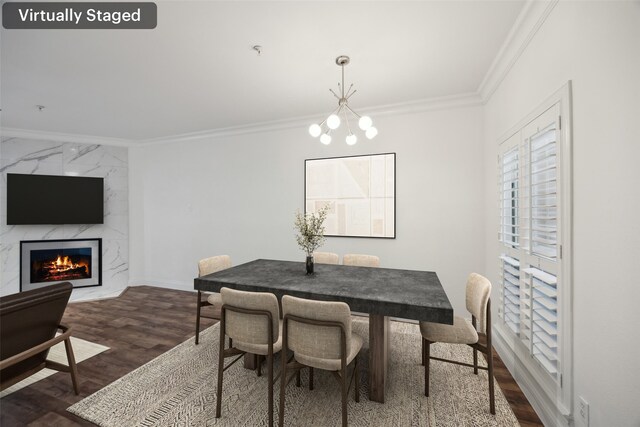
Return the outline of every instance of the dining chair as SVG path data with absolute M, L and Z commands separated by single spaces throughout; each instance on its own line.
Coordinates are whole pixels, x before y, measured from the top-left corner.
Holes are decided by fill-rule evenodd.
M 274 355 L 282 349 L 281 321 L 279 315 L 280 311 L 278 301 L 275 295 L 271 293 L 241 291 L 223 287 L 220 292 L 222 302 L 221 309 L 218 370 L 216 400 L 216 419 L 221 417 L 221 400 L 223 384 L 223 372 L 243 357 L 245 353 L 266 356 L 268 372 L 268 412 L 269 426 L 273 426 L 273 384 L 275 380 L 273 373 L 273 363 Z M 225 350 L 225 336 L 229 337 L 232 344 Z M 225 359 L 231 357 L 236 358 L 224 367 Z
M 221 303 L 221 298 L 219 293 L 207 293 L 207 298 L 203 300 L 202 297 L 203 292 L 198 289 L 197 296 L 196 331 L 195 338 L 195 345 L 199 344 L 200 318 L 203 317 L 213 319 L 219 319 Z M 231 258 L 227 255 L 219 255 L 200 260 L 198 264 L 199 276 L 200 277 L 220 271 L 232 267 Z M 201 313 L 201 308 L 205 306 L 213 306 L 213 315 L 205 315 Z
M 457 364 L 474 368 L 474 374 L 478 375 L 478 369 L 488 370 L 490 413 L 495 415 L 493 364 L 491 332 L 491 311 L 490 302 L 491 284 L 488 279 L 473 272 L 469 277 L 466 284 L 466 308 L 472 315 L 470 324 L 464 317 L 454 316 L 454 325 L 449 325 L 427 322 L 420 322 L 420 329 L 422 337 L 422 363 L 425 367 L 425 396 L 429 396 L 429 378 L 430 360 L 435 360 Z M 473 365 L 457 361 L 433 357 L 430 353 L 430 345 L 436 342 L 455 344 L 465 344 L 473 348 Z M 478 366 L 478 350 L 486 355 L 487 367 Z
M 285 295 L 282 299 L 283 319 L 283 342 L 279 418 L 279 425 L 283 427 L 285 406 L 285 389 L 290 380 L 304 368 L 309 366 L 309 389 L 313 391 L 313 368 L 331 371 L 341 386 L 342 398 L 342 425 L 347 427 L 347 396 L 355 376 L 355 401 L 359 403 L 359 389 L 358 354 L 362 346 L 363 339 L 351 331 L 351 314 L 349 306 L 343 302 L 332 302 L 308 300 Z M 293 350 L 293 360 L 287 361 L 285 356 L 289 350 Z M 347 368 L 353 362 L 352 374 L 347 377 Z M 292 372 L 291 377 L 287 377 L 288 370 Z
M 335 253 L 327 252 L 314 252 L 313 255 L 314 262 L 320 264 L 333 264 L 335 265 L 339 264 L 339 255 Z
M 345 254 L 343 258 L 343 265 L 352 266 L 367 267 L 371 267 L 376 268 L 380 266 L 380 261 L 379 257 L 373 255 L 357 254 Z M 368 317 L 368 313 L 356 312 L 351 313 L 358 317 Z M 368 338 L 365 338 L 365 346 L 368 346 Z
M 380 261 L 379 257 L 373 255 L 355 254 L 345 254 L 343 258 L 343 265 L 353 266 L 368 267 L 380 267 Z

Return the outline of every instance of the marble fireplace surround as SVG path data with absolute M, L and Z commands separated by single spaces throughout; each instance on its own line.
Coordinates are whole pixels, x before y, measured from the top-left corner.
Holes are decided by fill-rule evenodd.
M 100 298 L 117 295 L 127 287 L 129 278 L 129 258 L 128 147 L 76 143 L 12 137 L 1 137 L 0 146 L 0 296 L 20 292 L 20 241 L 102 238 L 102 286 L 74 289 L 71 299 L 76 300 Z M 6 173 L 104 177 L 104 224 L 42 225 L 7 225 L 6 210 Z

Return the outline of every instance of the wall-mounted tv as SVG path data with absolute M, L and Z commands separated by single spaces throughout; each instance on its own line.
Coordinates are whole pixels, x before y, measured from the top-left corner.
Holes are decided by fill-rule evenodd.
M 104 178 L 88 177 L 16 174 L 8 173 L 7 178 L 7 225 L 44 224 L 103 224 L 104 188 Z

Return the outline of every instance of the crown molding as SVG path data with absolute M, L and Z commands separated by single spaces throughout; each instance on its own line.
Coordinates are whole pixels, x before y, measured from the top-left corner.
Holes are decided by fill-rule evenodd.
M 477 91 L 484 104 L 487 103 L 518 60 L 557 4 L 559 0 L 528 0 L 518 16 L 499 51 L 487 72 Z
M 52 132 L 21 129 L 15 128 L 0 128 L 0 134 L 4 137 L 24 138 L 64 142 L 109 145 L 130 147 L 189 141 L 207 138 L 220 138 L 257 133 L 276 131 L 300 127 L 306 127 L 324 115 L 327 111 L 317 114 L 287 119 L 263 122 L 187 133 L 147 139 L 138 139 L 134 140 L 115 138 Z M 359 113 L 373 115 L 378 117 L 417 113 L 431 111 L 478 106 L 482 105 L 482 98 L 476 93 L 467 93 L 457 95 L 417 100 L 359 109 Z
M 3 137 L 32 139 L 74 143 L 120 146 L 128 147 L 134 144 L 132 140 L 116 138 L 74 134 L 32 130 L 2 127 L 0 130 L 0 135 Z
M 327 112 L 288 119 L 256 123 L 231 127 L 221 128 L 141 140 L 137 140 L 134 145 L 150 145 L 197 140 L 207 138 L 220 138 L 257 133 L 276 131 L 299 127 L 306 127 L 327 113 Z M 393 104 L 389 104 L 368 108 L 359 108 L 359 113 L 378 117 L 417 113 L 429 111 L 476 106 L 482 105 L 482 100 L 477 93 L 468 93 L 458 95 L 418 100 Z

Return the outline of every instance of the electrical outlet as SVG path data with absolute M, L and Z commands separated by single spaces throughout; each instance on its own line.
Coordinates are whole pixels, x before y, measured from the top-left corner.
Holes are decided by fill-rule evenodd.
M 589 405 L 587 401 L 582 397 L 579 397 L 578 406 L 578 415 L 582 421 L 584 427 L 588 427 L 589 425 Z

